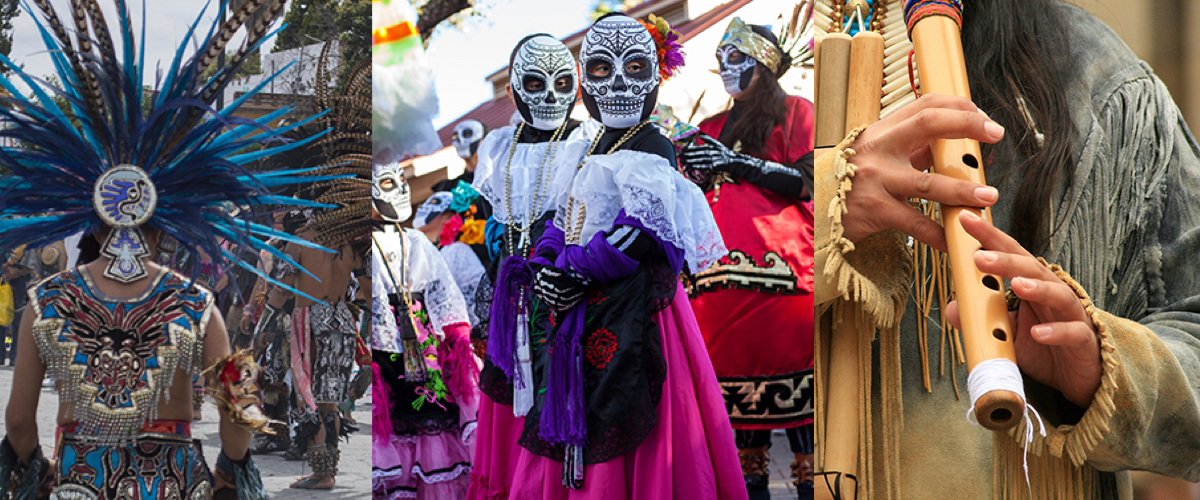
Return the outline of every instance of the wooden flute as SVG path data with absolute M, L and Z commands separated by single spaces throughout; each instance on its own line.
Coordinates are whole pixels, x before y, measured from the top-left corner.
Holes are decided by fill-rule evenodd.
M 970 211 L 991 222 L 990 210 L 967 207 L 951 207 L 942 205 L 941 209 L 942 221 L 946 236 L 951 274 L 957 299 L 964 347 L 969 369 L 973 371 L 982 361 L 1004 358 L 1016 363 L 1013 333 L 1006 304 L 1003 281 L 997 276 L 982 273 L 974 263 L 973 256 L 982 245 L 964 230 L 958 218 L 963 211 Z M 971 99 L 960 33 L 961 5 L 958 0 L 906 0 L 905 5 L 905 19 L 908 24 L 923 93 L 959 96 Z M 934 140 L 931 146 L 935 173 L 958 179 L 986 185 L 979 143 L 972 140 Z M 1020 395 L 1012 391 L 996 389 L 983 394 L 975 401 L 974 412 L 979 425 L 992 430 L 1003 430 L 1015 426 L 1021 419 L 1025 404 Z

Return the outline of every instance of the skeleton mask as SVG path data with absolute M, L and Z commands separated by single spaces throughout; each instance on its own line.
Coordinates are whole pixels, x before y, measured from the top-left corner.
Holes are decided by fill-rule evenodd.
M 387 222 L 401 222 L 409 218 L 412 212 L 409 187 L 404 176 L 403 170 L 399 163 L 390 163 L 388 164 L 376 164 L 373 168 L 373 182 L 372 186 L 373 206 Z
M 475 154 L 481 141 L 484 136 L 484 127 L 481 122 L 474 120 L 465 120 L 455 125 L 452 141 L 458 155 L 463 159 L 467 159 Z
M 584 73 L 581 84 L 583 101 L 591 116 L 609 127 L 621 129 L 631 127 L 648 118 L 652 112 L 657 100 L 659 76 L 656 46 L 652 36 L 642 24 L 627 16 L 615 15 L 600 20 L 587 31 L 580 51 L 580 60 Z
M 576 98 L 578 87 L 577 66 L 568 48 L 556 39 L 547 35 L 536 35 L 527 40 L 515 49 L 510 66 L 510 77 L 515 105 L 523 120 L 536 128 L 544 130 L 554 130 L 565 121 Z
M 718 48 L 716 54 L 719 64 L 719 74 L 723 81 L 725 89 L 731 96 L 736 96 L 747 89 L 755 71 L 756 60 L 740 51 L 731 44 L 726 44 Z

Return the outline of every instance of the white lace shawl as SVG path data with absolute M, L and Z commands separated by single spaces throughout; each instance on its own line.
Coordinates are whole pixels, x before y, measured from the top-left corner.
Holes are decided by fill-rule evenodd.
M 570 169 L 558 168 L 552 186 L 557 195 L 555 225 L 564 232 L 575 224 L 581 201 L 587 207 L 581 242 L 586 243 L 598 232 L 610 229 L 622 207 L 629 216 L 641 222 L 660 239 L 684 251 L 692 273 L 704 270 L 728 252 L 703 192 L 693 183 L 684 178 L 666 159 L 654 154 L 632 151 L 618 151 L 609 155 L 595 155 L 588 157 L 583 167 L 575 172 L 575 168 L 600 125 L 590 119 L 575 131 L 564 146 L 563 161 L 573 157 L 575 162 Z M 567 214 L 569 198 L 575 197 L 575 214 Z
M 462 294 L 437 248 L 419 231 L 405 229 L 402 235 L 406 238 L 405 247 L 409 252 L 408 276 L 404 274 L 401 264 L 403 254 L 399 238 L 400 232 L 375 231 L 371 234 L 379 246 L 372 247 L 372 284 L 373 348 L 389 352 L 401 352 L 397 338 L 397 328 L 388 303 L 388 294 L 399 293 L 399 289 L 394 283 L 393 276 L 408 283 L 411 291 L 424 293 L 423 306 L 428 313 L 436 334 L 442 335 L 444 327 L 457 323 L 469 323 L 467 308 Z
M 509 165 L 508 154 L 514 138 L 515 127 L 507 126 L 491 132 L 485 137 L 478 150 L 479 158 L 473 186 L 491 205 L 493 210 L 492 216 L 498 223 L 509 224 L 515 220 L 516 224 L 523 227 L 531 220 L 535 221 L 554 208 L 555 193 L 550 186 L 543 186 L 541 194 L 537 193 L 540 171 L 544 157 L 549 148 L 548 143 L 518 143 L 514 152 L 511 164 L 511 204 L 514 214 L 508 214 L 509 205 L 505 199 L 506 187 L 506 169 Z M 553 169 L 546 181 L 552 183 L 558 173 L 554 170 L 564 168 L 574 169 L 583 153 L 579 147 L 569 161 L 564 161 L 564 147 L 579 130 L 578 126 L 566 139 L 555 143 L 555 150 L 552 163 L 546 167 Z M 529 214 L 540 201 L 541 207 L 539 213 Z
M 439 250 L 465 300 L 469 319 L 472 325 L 477 324 L 478 320 L 475 313 L 475 299 L 478 286 L 485 271 L 483 264 L 470 245 L 462 242 L 455 242 Z

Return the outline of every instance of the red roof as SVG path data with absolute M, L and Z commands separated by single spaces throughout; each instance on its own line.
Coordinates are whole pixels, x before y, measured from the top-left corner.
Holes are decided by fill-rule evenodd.
M 473 119 L 480 121 L 489 130 L 509 125 L 509 120 L 516 108 L 511 99 L 504 97 L 484 103 L 447 125 L 438 130 L 438 135 L 443 145 L 450 145 L 455 125 L 464 120 Z
M 510 117 L 517 110 L 507 95 L 484 103 L 442 128 L 437 132 L 444 145 L 450 145 L 455 124 L 467 119 L 474 119 L 480 121 L 490 130 L 508 125 Z M 732 0 L 714 8 L 707 12 L 675 27 L 681 34 L 680 43 L 686 42 L 752 1 L 753 0 Z M 675 0 L 651 0 L 629 10 L 631 14 L 641 16 L 653 11 L 659 4 L 669 3 Z M 586 32 L 587 27 L 561 40 L 569 47 Z M 507 73 L 508 65 L 487 77 L 490 79 L 494 76 Z

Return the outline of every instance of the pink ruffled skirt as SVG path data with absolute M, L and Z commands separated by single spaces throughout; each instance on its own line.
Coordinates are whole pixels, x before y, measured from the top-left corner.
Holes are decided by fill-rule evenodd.
M 658 409 L 659 424 L 636 450 L 612 460 L 586 466 L 584 488 L 573 491 L 562 486 L 562 463 L 529 452 L 517 445 L 524 419 L 512 417 L 512 407 L 496 404 L 486 397 L 480 407 L 477 450 L 468 498 L 475 500 L 519 499 L 524 500 L 594 500 L 747 499 L 747 493 L 730 424 L 718 383 L 702 336 L 684 290 L 680 286 L 670 305 L 655 315 L 662 339 L 667 375 Z

